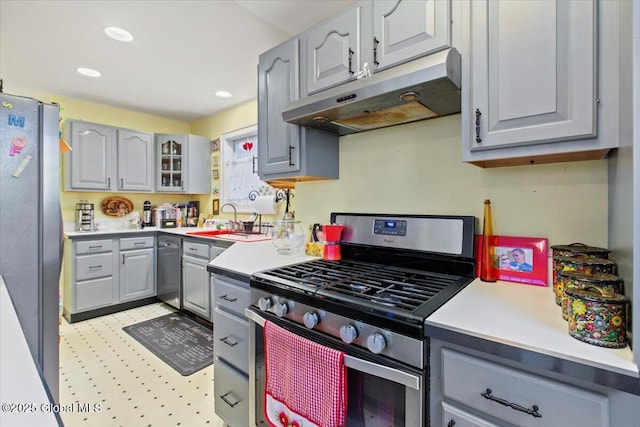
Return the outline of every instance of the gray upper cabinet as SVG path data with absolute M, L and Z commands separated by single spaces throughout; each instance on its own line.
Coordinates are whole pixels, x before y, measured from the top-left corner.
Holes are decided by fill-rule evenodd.
M 363 5 L 358 5 L 308 30 L 302 37 L 306 45 L 307 95 L 342 83 L 354 78 L 355 72 L 362 68 L 362 40 L 361 36 L 363 21 L 363 12 L 366 16 L 370 8 Z
M 66 190 L 93 190 L 114 191 L 116 187 L 116 176 L 113 172 L 116 161 L 115 156 L 117 129 L 109 126 L 85 122 L 69 120 L 66 124 L 66 140 L 72 146 L 72 151 L 65 153 L 63 160 Z
M 156 134 L 156 191 L 163 192 L 197 194 L 209 194 L 211 187 L 211 142 L 209 138 L 194 135 L 166 134 Z
M 601 17 L 595 1 L 550 1 L 536 2 L 479 0 L 465 3 L 462 16 L 463 41 L 462 54 L 463 62 L 462 91 L 463 159 L 484 167 L 601 158 L 618 143 L 613 135 L 618 107 L 618 15 L 619 2 L 600 2 Z
M 117 150 L 118 160 L 118 189 L 122 191 L 152 191 L 154 186 L 154 173 L 155 169 L 154 154 L 154 146 L 153 135 L 150 133 L 120 129 L 118 131 L 118 146 Z
M 450 1 L 446 0 L 415 1 L 397 0 L 374 0 L 373 5 L 373 57 L 372 66 L 373 70 L 381 70 L 446 48 L 451 46 L 450 16 L 451 10 Z
M 450 0 L 419 0 L 415 1 L 403 0 L 365 0 L 301 34 L 303 42 L 303 76 L 306 80 L 305 93 L 307 95 L 353 80 L 366 63 L 371 72 L 376 72 L 451 46 L 450 15 L 451 9 Z
M 120 128 L 94 123 L 72 120 L 68 120 L 66 124 L 66 138 L 73 150 L 65 154 L 63 159 L 65 182 L 65 190 L 96 191 L 152 191 L 153 185 L 154 158 L 153 153 L 153 135 L 149 133 Z
M 299 98 L 300 89 L 299 68 L 299 38 L 294 38 L 260 55 L 258 69 L 258 172 L 261 179 L 275 186 L 280 183 L 304 180 L 338 178 L 338 138 L 334 135 L 312 129 L 303 128 L 284 122 L 282 112 L 285 106 Z

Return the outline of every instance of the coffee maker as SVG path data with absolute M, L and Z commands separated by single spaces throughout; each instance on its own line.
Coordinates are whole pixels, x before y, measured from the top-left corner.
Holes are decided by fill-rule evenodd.
M 340 244 L 341 240 L 341 235 L 344 229 L 344 225 L 334 224 L 326 224 L 322 225 L 322 229 L 324 245 L 323 250 L 323 259 L 328 260 L 336 261 L 341 259 L 341 248 Z
M 80 203 L 76 203 L 76 212 L 75 219 L 76 231 L 82 231 L 80 232 L 91 231 L 96 231 L 94 220 L 94 203 L 89 203 L 85 200 L 81 200 Z

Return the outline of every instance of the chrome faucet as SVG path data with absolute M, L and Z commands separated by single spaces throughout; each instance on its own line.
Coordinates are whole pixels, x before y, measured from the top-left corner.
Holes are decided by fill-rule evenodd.
M 235 231 L 239 228 L 239 223 L 237 219 L 237 210 L 234 204 L 230 203 L 224 203 L 220 208 L 220 213 L 222 213 L 225 206 L 229 206 L 232 207 L 234 214 L 234 218 L 232 222 L 232 230 Z

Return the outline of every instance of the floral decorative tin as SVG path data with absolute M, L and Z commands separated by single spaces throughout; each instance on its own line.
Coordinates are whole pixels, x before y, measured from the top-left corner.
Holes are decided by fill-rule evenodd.
M 612 260 L 597 258 L 593 258 L 585 256 L 575 257 L 560 257 L 553 257 L 553 286 L 556 304 L 561 305 L 562 293 L 561 285 L 559 281 L 558 273 L 562 271 L 579 271 L 588 275 L 592 275 L 598 273 L 614 274 L 615 264 Z
M 570 335 L 579 340 L 593 345 L 610 348 L 623 348 L 627 346 L 626 325 L 626 310 L 629 299 L 623 295 L 613 293 L 594 287 L 582 289 L 570 289 L 565 292 L 569 295 L 568 308 L 568 330 Z
M 572 257 L 581 256 L 585 256 L 595 258 L 608 258 L 609 254 L 611 251 L 608 249 L 590 246 L 582 243 L 574 243 L 567 245 L 557 245 L 551 246 L 553 257 L 560 256 L 568 256 Z
M 584 289 L 593 286 L 612 293 L 623 294 L 623 281 L 617 276 L 611 274 L 601 273 L 597 272 L 593 274 L 589 274 L 579 271 L 560 271 L 558 274 L 559 283 L 558 290 L 561 294 L 561 299 L 562 315 L 563 319 L 568 320 L 568 296 L 566 292 L 569 289 Z

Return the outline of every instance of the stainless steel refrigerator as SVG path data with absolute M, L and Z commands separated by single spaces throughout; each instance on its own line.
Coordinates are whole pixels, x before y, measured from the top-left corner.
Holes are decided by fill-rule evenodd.
M 0 93 L 0 273 L 3 277 L 14 305 L 33 358 L 39 368 L 54 401 L 58 402 L 59 341 L 59 282 L 61 266 L 62 223 L 59 195 L 59 105 L 46 104 L 34 99 Z

